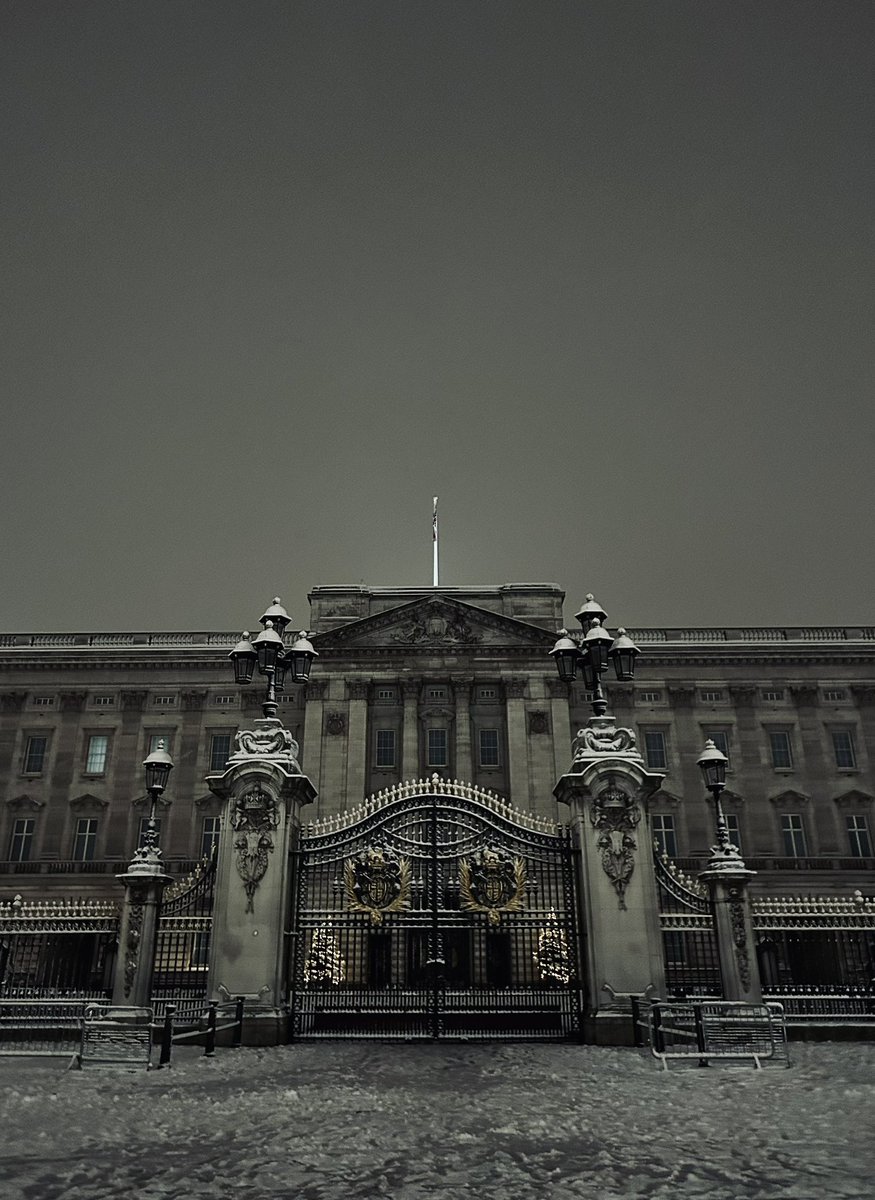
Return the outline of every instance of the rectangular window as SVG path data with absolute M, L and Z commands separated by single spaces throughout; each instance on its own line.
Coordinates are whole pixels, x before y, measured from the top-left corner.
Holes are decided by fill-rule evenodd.
M 381 687 L 377 689 L 376 696 L 377 699 L 383 701 L 394 701 L 396 697 L 395 689 L 391 687 Z
M 40 735 L 27 737 L 22 771 L 26 774 L 39 774 L 43 771 L 48 745 L 48 737 Z
M 73 844 L 72 858 L 77 861 L 84 862 L 92 862 L 95 855 L 98 823 L 96 818 L 81 818 L 77 820 Z
M 868 858 L 872 856 L 872 845 L 867 816 L 860 814 L 851 814 L 846 817 L 846 824 L 851 856 L 858 858 Z
M 92 700 L 94 707 L 112 707 L 115 703 L 115 695 L 95 695 Z
M 139 822 L 138 841 L 138 848 L 143 847 L 145 835 L 148 829 L 149 817 L 142 817 Z M 161 824 L 161 818 L 156 816 L 155 821 L 155 828 L 160 840 Z
M 645 755 L 648 766 L 654 769 L 665 769 L 667 765 L 666 743 L 665 734 L 661 731 L 646 731 L 644 735 Z
M 805 833 L 801 815 L 793 813 L 787 813 L 781 815 L 781 827 L 783 847 L 783 852 L 786 857 L 807 857 L 807 850 Z
M 203 818 L 202 824 L 200 852 L 201 858 L 211 856 L 218 847 L 221 829 L 221 818 L 217 816 Z
M 231 735 L 228 733 L 212 734 L 210 740 L 210 750 L 209 769 L 213 772 L 219 772 L 224 771 L 231 753 Z
M 169 732 L 157 732 L 149 735 L 147 754 L 150 754 L 160 748 L 164 749 L 169 754 L 171 754 L 172 736 Z
M 481 700 L 492 700 L 496 699 L 497 693 L 495 687 L 482 687 L 478 689 L 478 698 Z
M 784 693 L 783 689 L 764 689 L 762 692 L 762 699 L 766 701 L 779 702 L 784 700 Z
M 825 689 L 824 694 L 824 699 L 829 702 L 843 702 L 846 698 L 846 693 L 844 689 Z
M 849 730 L 832 730 L 832 737 L 836 767 L 840 769 L 856 769 L 856 760 L 853 733 Z
M 236 696 L 232 695 L 220 695 L 215 697 L 214 702 L 217 706 L 228 707 L 232 706 L 236 704 Z
M 653 817 L 653 833 L 659 852 L 670 858 L 677 857 L 677 845 L 674 818 L 671 814 L 656 813 Z
M 446 689 L 441 687 L 428 689 L 428 699 L 446 699 Z
M 428 731 L 428 765 L 435 767 L 444 767 L 448 765 L 447 754 L 447 730 L 431 728 Z
M 662 692 L 657 690 L 643 690 L 638 692 L 638 699 L 644 703 L 660 703 L 662 700 Z
M 394 729 L 376 729 L 375 764 L 376 768 L 394 768 L 396 761 L 396 737 Z
M 725 816 L 730 842 L 733 845 L 740 851 L 742 851 L 740 828 L 738 815 L 728 812 Z
M 176 699 L 175 695 L 163 694 L 154 696 L 154 705 L 160 707 L 171 707 L 175 705 Z
M 702 701 L 708 703 L 718 703 L 723 701 L 725 697 L 723 690 L 702 690 L 701 695 Z
M 713 729 L 705 728 L 703 731 L 706 739 L 712 740 L 716 748 L 731 762 L 729 739 L 729 732 L 724 729 Z
M 793 764 L 790 736 L 787 731 L 770 731 L 769 740 L 772 766 L 776 769 L 791 769 Z
M 498 729 L 480 729 L 479 734 L 479 759 L 481 767 L 499 767 Z
M 87 743 L 85 770 L 85 774 L 100 775 L 105 773 L 109 741 L 108 735 L 98 734 L 89 736 Z
M 51 696 L 35 696 L 33 699 L 33 707 L 53 707 L 55 704 L 55 697 Z
M 25 862 L 30 860 L 35 825 L 35 821 L 32 817 L 15 820 L 10 841 L 9 854 L 10 861 L 17 862 Z

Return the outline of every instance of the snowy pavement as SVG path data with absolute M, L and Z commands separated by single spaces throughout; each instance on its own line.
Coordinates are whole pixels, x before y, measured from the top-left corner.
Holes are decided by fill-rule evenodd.
M 176 1052 L 172 1070 L 131 1075 L 93 1071 L 67 1072 L 61 1060 L 0 1059 L 0 1195 L 6 1200 L 98 1200 L 221 1197 L 238 1192 L 250 1200 L 279 1197 L 322 1200 L 477 1196 L 479 1200 L 663 1197 L 720 1200 L 822 1200 L 875 1197 L 875 1044 L 793 1045 L 791 1069 L 710 1068 L 664 1072 L 637 1051 L 575 1046 L 326 1044 L 220 1051 L 209 1061 L 190 1048 Z

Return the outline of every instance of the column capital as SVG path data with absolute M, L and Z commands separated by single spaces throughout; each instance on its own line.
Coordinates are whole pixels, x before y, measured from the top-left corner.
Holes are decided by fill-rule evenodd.
M 450 681 L 454 697 L 457 702 L 462 701 L 470 701 L 473 685 L 473 678 L 466 677 L 462 678 L 453 677 Z
M 350 700 L 367 700 L 370 692 L 371 682 L 369 679 L 365 679 L 355 677 L 346 679 L 346 681 Z
M 418 699 L 422 684 L 422 679 L 406 677 L 401 680 L 401 686 L 402 692 L 405 702 Z
M 632 707 L 634 703 L 634 687 L 618 684 L 614 685 L 610 685 L 606 688 L 607 698 L 610 705 L 620 707 Z
M 323 679 L 317 680 L 309 680 L 304 687 L 304 693 L 305 701 L 316 701 L 324 699 L 327 689 L 327 681 Z
M 854 698 L 858 705 L 875 705 L 875 686 L 871 685 L 851 685 L 850 690 Z
M 545 682 L 547 694 L 550 699 L 567 700 L 570 698 L 570 684 L 558 678 L 555 675 L 546 677 Z
M 757 688 L 752 685 L 730 685 L 728 689 L 730 695 L 736 707 L 753 707 L 757 696 Z
M 203 709 L 206 699 L 208 693 L 204 690 L 191 690 L 181 692 L 182 707 L 184 711 L 197 711 Z
M 81 711 L 84 707 L 87 696 L 87 692 L 72 691 L 60 693 L 60 707 L 62 711 Z
M 797 706 L 802 707 L 813 707 L 817 706 L 819 699 L 818 687 L 814 684 L 803 684 L 799 685 L 791 685 L 789 690 Z
M 4 711 L 17 712 L 22 710 L 27 696 L 27 692 L 9 692 L 0 695 L 0 710 Z
M 527 686 L 527 679 L 523 676 L 517 677 L 505 677 L 503 681 L 506 699 L 521 699 L 525 697 Z
M 696 689 L 688 685 L 670 685 L 667 689 L 671 705 L 677 708 L 689 708 L 694 704 L 696 695 Z

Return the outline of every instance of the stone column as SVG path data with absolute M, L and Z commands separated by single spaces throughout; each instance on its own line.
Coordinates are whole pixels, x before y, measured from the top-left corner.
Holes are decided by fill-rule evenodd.
M 418 778 L 420 774 L 418 702 L 421 686 L 421 680 L 412 678 L 402 680 L 403 698 L 403 733 L 401 775 L 402 781 Z
M 350 697 L 348 723 L 348 740 L 346 786 L 346 808 L 356 808 L 365 798 L 365 788 L 368 728 L 368 706 L 369 684 L 367 680 L 351 679 L 347 683 Z
M 143 851 L 138 851 L 127 873 L 117 876 L 125 890 L 121 911 L 119 934 L 119 949 L 116 961 L 112 999 L 113 1006 L 148 1007 L 151 1003 L 151 994 L 158 934 L 158 921 L 164 887 L 171 882 L 171 877 L 164 873 L 159 856 L 154 857 Z
M 298 745 L 275 717 L 256 720 L 256 729 L 240 731 L 236 737 L 237 749 L 224 773 L 206 778 L 209 788 L 224 801 L 223 826 L 225 832 L 220 840 L 210 957 L 209 988 L 211 997 L 220 1001 L 241 996 L 258 1006 L 246 1022 L 243 1030 L 248 1044 L 275 1044 L 286 1040 L 288 991 L 287 934 L 292 900 L 292 855 L 301 821 L 300 808 L 315 799 L 315 789 L 297 764 Z
M 583 1005 L 585 1038 L 598 1044 L 632 1044 L 631 994 L 665 995 L 664 954 L 647 798 L 660 787 L 663 776 L 646 770 L 631 730 L 615 728 L 611 716 L 593 717 L 575 740 L 571 771 L 560 778 L 553 792 L 557 800 L 568 805 L 578 848 L 577 881 L 582 939 L 580 956 L 585 974 Z
M 472 680 L 452 680 L 455 705 L 455 778 L 469 783 L 473 778 L 470 705 Z
M 324 699 L 327 686 L 325 680 L 311 681 L 307 682 L 304 689 L 305 707 L 302 764 L 315 788 L 320 788 L 321 770 L 321 755 L 324 732 Z
M 522 677 L 504 679 L 506 710 L 508 758 L 509 799 L 516 807 L 526 809 L 531 808 L 528 765 L 528 754 L 524 698 L 526 689 L 526 679 Z
M 725 854 L 715 848 L 708 868 L 699 874 L 699 878 L 708 886 L 713 907 L 715 928 L 722 979 L 722 996 L 726 1000 L 762 1003 L 762 994 L 748 883 L 755 873 L 747 869 L 739 854 Z
M 571 759 L 572 752 L 570 715 L 569 710 L 569 684 L 551 676 L 547 681 L 547 691 L 549 699 L 553 742 L 554 777 L 558 779 L 564 773 L 566 765 Z
M 53 747 L 53 766 L 49 784 L 49 812 L 58 813 L 64 809 L 71 798 L 71 792 L 77 769 L 77 752 L 82 712 L 84 708 L 87 692 L 62 692 L 59 698 L 62 715 L 56 733 L 56 741 Z M 72 829 L 64 829 L 62 825 L 50 823 L 44 835 L 43 850 L 46 855 L 57 854 L 59 858 L 69 858 Z M 99 829 L 97 857 L 103 857 L 107 829 Z

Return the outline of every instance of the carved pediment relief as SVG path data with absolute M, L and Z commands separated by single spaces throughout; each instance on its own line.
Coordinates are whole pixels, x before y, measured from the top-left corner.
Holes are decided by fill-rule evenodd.
M 315 638 L 316 646 L 371 647 L 418 650 L 468 648 L 484 646 L 522 646 L 550 648 L 555 640 L 553 635 L 542 629 L 520 621 L 445 597 L 437 597 L 420 599 L 361 620 L 351 622 Z
M 109 807 L 109 801 L 99 797 L 90 793 L 85 793 L 77 797 L 71 799 L 69 803 L 74 812 L 98 812 L 104 810 Z
M 873 797 L 870 795 L 857 789 L 853 789 L 833 799 L 838 808 L 856 810 L 868 809 L 873 804 Z
M 652 810 L 664 807 L 676 807 L 680 805 L 681 801 L 679 797 L 671 793 L 663 788 L 661 788 L 651 795 L 648 802 L 649 808 Z
M 35 798 L 27 794 L 21 794 L 19 796 L 7 799 L 6 804 L 9 809 L 13 811 L 36 811 L 46 806 L 45 802 Z
M 770 803 L 777 808 L 787 809 L 791 810 L 809 803 L 809 797 L 793 789 L 789 789 L 769 798 Z

